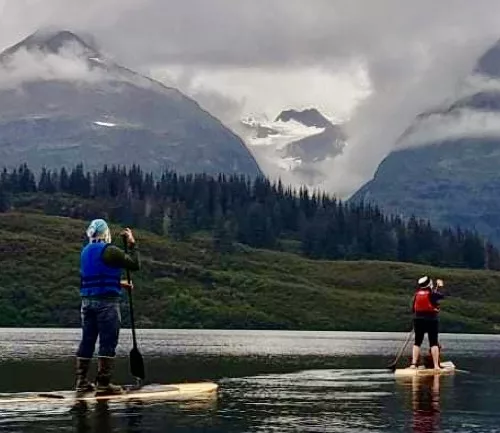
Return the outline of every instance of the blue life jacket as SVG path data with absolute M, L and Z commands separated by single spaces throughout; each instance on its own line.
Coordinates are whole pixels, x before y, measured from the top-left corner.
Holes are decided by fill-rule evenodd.
M 114 297 L 122 295 L 120 283 L 121 275 L 121 268 L 116 268 L 108 266 L 104 263 L 101 257 L 104 249 L 109 245 L 103 242 L 90 243 L 84 247 L 81 253 L 80 268 L 81 279 L 80 288 L 80 295 L 83 297 L 95 296 L 102 297 Z

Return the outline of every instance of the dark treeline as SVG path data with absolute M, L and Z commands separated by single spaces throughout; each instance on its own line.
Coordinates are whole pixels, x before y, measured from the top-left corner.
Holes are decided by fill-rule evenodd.
M 174 172 L 166 172 L 158 179 L 134 165 L 130 168 L 105 166 L 101 171 L 86 172 L 81 164 L 70 170 L 63 168 L 57 172 L 45 170 L 38 177 L 25 165 L 10 171 L 4 169 L 0 176 L 0 211 L 6 211 L 25 193 L 45 193 L 44 211 L 49 214 L 91 219 L 100 216 L 115 222 L 145 229 L 182 240 L 195 231 L 208 231 L 213 234 L 215 247 L 222 252 L 230 251 L 235 241 L 255 247 L 283 249 L 285 245 L 296 245 L 305 256 L 316 259 L 370 259 L 422 263 L 447 267 L 455 267 L 500 269 L 500 256 L 497 249 L 474 232 L 458 228 L 436 229 L 427 221 L 413 218 L 405 220 L 397 216 L 386 216 L 376 207 L 364 204 L 348 204 L 322 193 L 311 193 L 303 188 L 296 190 L 262 178 L 252 180 L 239 176 L 179 175 Z M 71 201 L 68 195 L 79 198 Z

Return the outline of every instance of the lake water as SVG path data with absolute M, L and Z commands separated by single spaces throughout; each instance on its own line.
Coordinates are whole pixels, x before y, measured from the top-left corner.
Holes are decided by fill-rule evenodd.
M 215 398 L 180 402 L 109 403 L 76 410 L 59 403 L 0 405 L 0 431 L 5 432 L 71 432 L 86 433 L 128 432 L 141 433 L 166 432 L 500 432 L 500 336 L 470 335 L 441 335 L 444 357 L 451 360 L 463 371 L 451 376 L 398 380 L 385 368 L 405 339 L 405 334 L 378 333 L 176 330 L 138 330 L 139 348 L 145 359 L 147 381 L 153 383 L 169 383 L 200 380 L 213 380 L 221 386 Z M 70 389 L 73 384 L 73 354 L 79 338 L 79 330 L 17 329 L 0 329 L 0 392 L 4 398 L 14 393 Z M 121 383 L 131 383 L 127 358 L 131 345 L 130 330 L 122 330 L 115 379 Z

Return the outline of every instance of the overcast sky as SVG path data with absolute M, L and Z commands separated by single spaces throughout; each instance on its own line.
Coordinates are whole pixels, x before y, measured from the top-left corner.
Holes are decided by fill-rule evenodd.
M 347 152 L 334 166 L 325 168 L 331 173 L 329 189 L 345 196 L 371 177 L 381 159 L 393 148 L 395 140 L 407 127 L 416 114 L 452 95 L 460 79 L 466 75 L 479 55 L 500 37 L 500 0 L 421 0 L 417 2 L 408 0 L 88 0 L 0 0 L 0 49 L 12 44 L 41 27 L 48 25 L 93 33 L 104 51 L 125 65 L 178 86 L 229 125 L 243 115 L 260 112 L 275 117 L 283 108 L 317 106 L 331 117 L 350 121 L 345 125 L 351 141 Z

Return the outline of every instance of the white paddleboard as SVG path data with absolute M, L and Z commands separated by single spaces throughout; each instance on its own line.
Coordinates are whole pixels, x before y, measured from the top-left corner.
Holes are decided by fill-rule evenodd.
M 207 396 L 216 392 L 218 388 L 217 384 L 210 382 L 199 382 L 197 383 L 191 383 L 156 385 L 148 385 L 136 390 L 131 389 L 122 394 L 110 395 L 96 395 L 93 393 L 87 393 L 77 397 L 75 391 L 55 391 L 39 393 L 24 393 L 12 394 L 8 396 L 4 394 L 0 399 L 0 405 L 4 404 L 42 402 L 67 403 L 82 401 L 93 402 L 106 400 L 111 401 L 138 400 L 170 400 L 187 399 L 200 396 Z
M 394 373 L 396 377 L 397 376 L 401 377 L 422 376 L 426 376 L 448 374 L 453 374 L 456 369 L 454 364 L 450 361 L 445 361 L 440 364 L 442 368 L 441 370 L 436 370 L 423 367 L 425 366 L 420 366 L 415 369 L 410 368 L 396 369 Z

